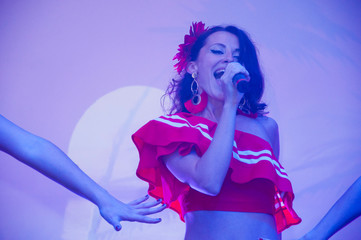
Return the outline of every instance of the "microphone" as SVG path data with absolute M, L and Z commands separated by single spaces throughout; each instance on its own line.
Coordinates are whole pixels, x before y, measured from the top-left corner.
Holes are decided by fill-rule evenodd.
M 233 84 L 236 86 L 237 90 L 241 93 L 245 93 L 249 91 L 249 82 L 245 79 L 247 79 L 245 75 L 242 73 L 236 73 L 232 79 Z

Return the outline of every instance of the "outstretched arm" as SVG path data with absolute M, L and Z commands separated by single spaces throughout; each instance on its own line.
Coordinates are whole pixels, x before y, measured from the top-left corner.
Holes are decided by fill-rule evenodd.
M 162 220 L 148 217 L 145 215 L 156 213 L 163 210 L 166 206 L 159 206 L 160 201 L 144 203 L 150 196 L 146 196 L 127 204 L 123 203 L 115 198 L 95 182 L 78 167 L 65 153 L 52 143 L 45 139 L 34 135 L 26 131 L 0 115 L 0 150 L 6 152 L 20 161 L 38 171 L 72 191 L 97 205 L 101 214 L 106 221 L 113 225 L 118 232 L 121 228 L 120 221 L 135 221 L 147 223 L 157 223 Z
M 361 215 L 361 177 L 359 177 L 351 186 L 337 201 L 327 213 L 321 220 L 313 229 L 299 240 L 306 240 L 310 239 L 315 240 L 322 240 L 330 238 L 334 234 L 356 218 Z

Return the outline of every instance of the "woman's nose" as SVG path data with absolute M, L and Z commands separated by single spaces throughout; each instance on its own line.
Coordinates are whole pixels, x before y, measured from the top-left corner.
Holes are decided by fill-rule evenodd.
M 235 60 L 232 53 L 228 52 L 226 52 L 224 61 L 228 63 L 235 61 Z

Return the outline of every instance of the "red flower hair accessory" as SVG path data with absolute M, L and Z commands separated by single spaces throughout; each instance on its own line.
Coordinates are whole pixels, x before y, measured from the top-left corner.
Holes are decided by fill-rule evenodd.
M 183 69 L 185 69 L 190 57 L 192 47 L 200 35 L 204 33 L 204 32 L 208 30 L 208 26 L 207 28 L 205 28 L 205 24 L 202 22 L 193 22 L 191 26 L 189 31 L 189 35 L 185 35 L 184 38 L 184 43 L 179 45 L 178 49 L 178 53 L 174 56 L 173 60 L 178 60 L 178 62 L 174 66 L 178 73 L 179 74 L 181 73 Z

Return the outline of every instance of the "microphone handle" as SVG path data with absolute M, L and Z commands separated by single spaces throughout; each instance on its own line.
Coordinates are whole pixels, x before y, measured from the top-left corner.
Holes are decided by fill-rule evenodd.
M 242 73 L 237 73 L 232 79 L 232 80 L 235 85 L 237 89 L 240 93 L 245 93 L 249 91 L 249 83 L 246 79 L 246 76 Z

